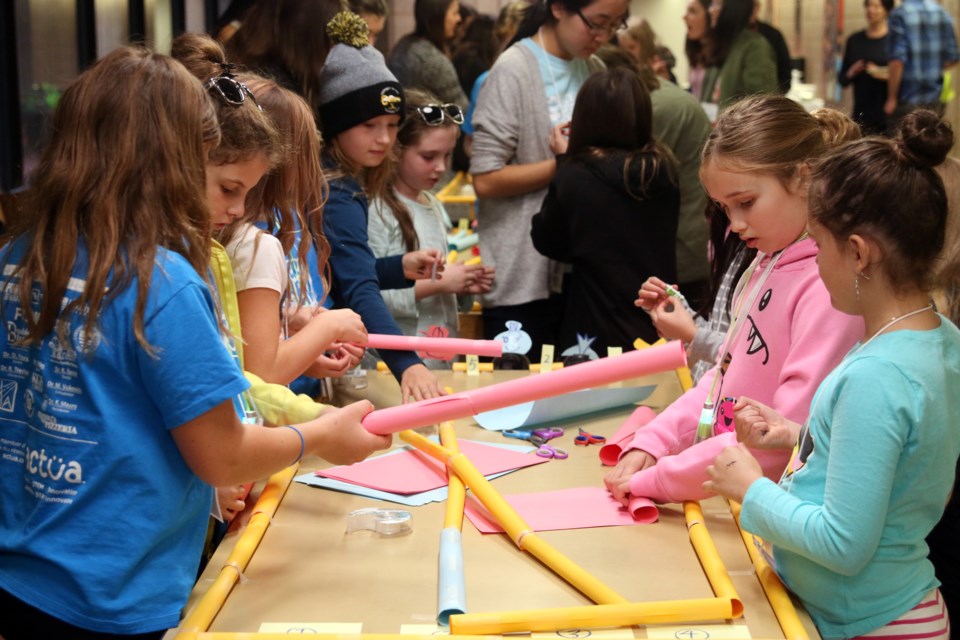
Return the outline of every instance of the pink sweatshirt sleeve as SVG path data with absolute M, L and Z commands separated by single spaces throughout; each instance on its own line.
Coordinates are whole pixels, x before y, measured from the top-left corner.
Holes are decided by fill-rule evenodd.
M 714 495 L 703 490 L 702 485 L 708 478 L 706 469 L 726 446 L 737 446 L 736 432 L 726 432 L 710 438 L 690 447 L 676 455 L 669 455 L 659 459 L 656 465 L 633 475 L 630 481 L 630 495 L 637 497 L 646 497 L 656 502 L 663 503 L 705 499 Z M 792 450 L 751 450 L 761 464 L 765 476 L 775 481 L 779 479 L 789 459 Z

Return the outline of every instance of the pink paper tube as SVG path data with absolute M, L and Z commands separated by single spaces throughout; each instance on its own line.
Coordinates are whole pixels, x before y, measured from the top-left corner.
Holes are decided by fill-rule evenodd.
M 672 341 L 665 344 L 631 352 L 612 358 L 605 358 L 552 371 L 445 396 L 373 411 L 363 418 L 363 426 L 370 432 L 376 434 L 389 434 L 471 416 L 478 413 L 551 397 L 578 390 L 671 370 L 684 366 L 686 361 L 681 341 Z
M 380 334 L 369 334 L 366 347 L 378 349 L 427 352 L 433 355 L 473 355 L 495 357 L 502 356 L 503 344 L 501 340 L 477 340 L 454 338 L 437 338 L 413 336 L 404 336 Z
M 656 417 L 656 413 L 649 407 L 640 406 L 633 412 L 599 451 L 599 456 L 602 463 L 607 466 L 615 466 L 618 461 L 624 446 L 632 440 L 636 431 Z

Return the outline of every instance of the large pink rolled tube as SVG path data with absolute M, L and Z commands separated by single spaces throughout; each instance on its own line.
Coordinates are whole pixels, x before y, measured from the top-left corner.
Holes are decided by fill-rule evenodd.
M 665 344 L 629 352 L 620 356 L 604 358 L 553 371 L 435 398 L 373 411 L 363 418 L 363 425 L 370 433 L 387 434 L 463 418 L 482 412 L 555 396 L 570 392 L 652 374 L 674 370 L 687 364 L 681 341 L 672 341 Z

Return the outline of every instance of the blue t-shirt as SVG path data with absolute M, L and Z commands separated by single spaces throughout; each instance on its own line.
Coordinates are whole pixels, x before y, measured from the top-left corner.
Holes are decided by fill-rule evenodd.
M 213 497 L 212 490 L 189 469 L 169 432 L 232 398 L 249 386 L 223 345 L 210 290 L 194 270 L 179 254 L 159 249 L 144 312 L 144 333 L 155 354 L 148 354 L 135 339 L 133 321 L 138 279 L 102 308 L 96 331 L 88 341 L 83 332 L 84 317 L 76 313 L 70 317 L 65 341 L 54 331 L 35 346 L 19 346 L 13 342 L 27 332 L 18 295 L 21 284 L 15 277 L 3 288 L 5 329 L 0 340 L 0 588 L 52 616 L 79 627 L 115 634 L 145 633 L 175 626 L 194 582 Z M 4 283 L 22 258 L 25 242 L 22 238 L 0 250 Z M 85 285 L 87 255 L 81 246 L 65 298 L 76 298 Z M 34 300 L 39 301 L 39 288 L 34 284 Z
M 924 539 L 942 515 L 951 488 L 960 447 L 956 418 L 960 411 L 960 330 L 942 316 L 940 328 L 928 331 L 902 330 L 880 335 L 861 348 L 855 347 L 823 382 L 813 398 L 810 416 L 780 487 L 766 478 L 754 482 L 744 497 L 741 526 L 772 543 L 776 568 L 787 586 L 801 598 L 823 637 L 854 637 L 880 628 L 915 606 L 937 583 Z

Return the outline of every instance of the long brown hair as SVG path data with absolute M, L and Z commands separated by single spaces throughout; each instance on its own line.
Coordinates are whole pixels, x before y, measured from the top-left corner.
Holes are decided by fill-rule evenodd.
M 385 159 L 378 166 L 371 168 L 360 167 L 344 153 L 338 141 L 338 135 L 325 142 L 323 155 L 330 167 L 326 173 L 330 183 L 348 177 L 357 180 L 370 200 L 379 199 L 388 203 L 396 197 L 391 186 L 397 163 L 395 145 L 386 155 Z
M 319 74 L 332 44 L 325 30 L 327 24 L 338 12 L 348 9 L 345 0 L 268 0 L 254 3 L 244 19 L 242 26 L 227 44 L 231 58 L 257 72 L 272 76 L 283 85 L 304 97 L 315 113 L 319 113 Z
M 242 75 L 238 78 L 247 85 L 276 126 L 288 151 L 287 159 L 263 181 L 259 196 L 259 218 L 275 231 L 285 254 L 289 256 L 295 240 L 297 227 L 301 230 L 296 253 L 302 280 L 291 285 L 298 287 L 298 302 L 305 299 L 308 274 L 307 254 L 311 241 L 316 246 L 319 267 L 325 294 L 328 288 L 330 246 L 322 230 L 322 212 L 328 189 L 327 182 L 321 167 L 320 158 L 322 142 L 312 111 L 304 99 L 273 81 L 253 75 Z
M 83 310 L 85 338 L 92 339 L 103 308 L 136 281 L 137 291 L 133 327 L 137 342 L 150 353 L 154 352 L 144 333 L 144 313 L 159 246 L 182 255 L 206 281 L 210 248 L 210 220 L 204 185 L 205 145 L 217 143 L 217 121 L 211 101 L 196 78 L 173 59 L 138 48 L 118 48 L 80 75 L 65 91 L 53 116 L 53 136 L 36 169 L 26 206 L 31 215 L 19 216 L 7 239 L 23 238 L 27 245 L 23 259 L 6 280 L 7 287 L 15 276 L 21 280 L 19 297 L 22 308 L 31 309 L 31 283 L 38 283 L 43 294 L 38 315 L 26 312 L 27 344 L 37 343 L 55 329 L 66 332 L 68 324 L 59 319 Z M 77 299 L 60 308 L 82 243 L 89 256 L 84 288 Z
M 624 183 L 629 194 L 638 199 L 645 198 L 651 182 L 664 171 L 676 185 L 677 177 L 676 162 L 671 152 L 652 136 L 652 105 L 649 93 L 635 70 L 627 67 L 616 67 L 594 73 L 584 83 L 577 96 L 571 120 L 567 157 L 602 157 L 614 150 L 624 151 L 628 153 L 623 169 Z M 640 172 L 631 171 L 632 164 L 640 162 Z M 631 176 L 639 175 L 639 182 L 633 185 Z

